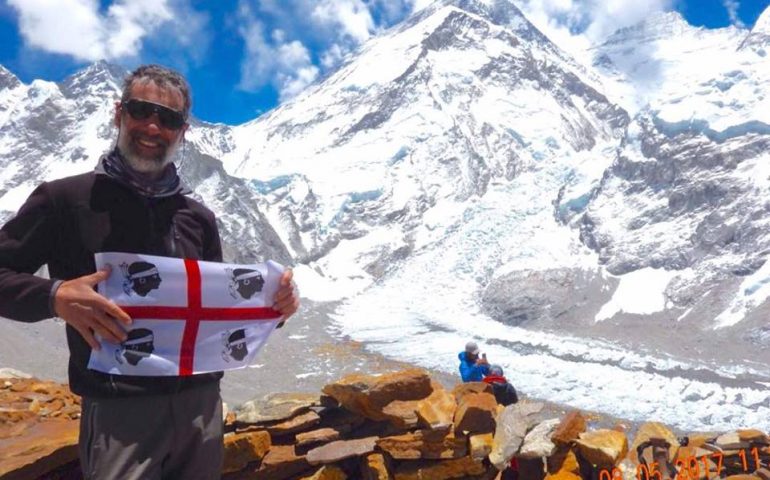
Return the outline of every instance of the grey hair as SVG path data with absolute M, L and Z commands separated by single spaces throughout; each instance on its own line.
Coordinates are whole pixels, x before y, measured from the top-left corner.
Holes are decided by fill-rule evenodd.
M 182 95 L 184 104 L 182 112 L 185 118 L 188 118 L 191 107 L 191 98 L 189 85 L 182 75 L 175 71 L 166 67 L 154 64 L 148 64 L 139 67 L 125 77 L 123 84 L 123 89 L 121 99 L 121 103 L 125 103 L 130 99 L 132 86 L 136 83 L 147 82 L 151 82 L 162 88 L 174 88 Z

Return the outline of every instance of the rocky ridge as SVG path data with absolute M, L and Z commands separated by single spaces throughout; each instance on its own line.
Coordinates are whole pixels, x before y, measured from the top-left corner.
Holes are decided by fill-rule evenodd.
M 594 429 L 589 418 L 574 410 L 559 418 L 543 418 L 543 404 L 523 401 L 506 407 L 497 404 L 490 385 L 481 382 L 460 384 L 449 392 L 420 369 L 409 369 L 377 376 L 353 374 L 325 386 L 320 394 L 272 394 L 248 402 L 225 414 L 223 479 L 297 480 L 392 479 L 506 479 L 516 469 L 521 479 L 538 480 L 658 478 L 662 480 L 719 478 L 767 480 L 770 476 L 770 436 L 758 430 L 688 434 L 678 437 L 662 423 L 651 422 L 640 425 L 630 442 L 624 424 L 611 429 Z M 3 370 L 0 388 L 0 476 L 8 480 L 78 478 L 77 443 L 79 400 L 64 385 L 32 379 L 18 372 Z

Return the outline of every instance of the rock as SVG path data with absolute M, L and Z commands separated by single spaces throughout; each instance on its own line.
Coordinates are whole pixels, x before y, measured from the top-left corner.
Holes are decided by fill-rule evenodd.
M 308 411 L 278 423 L 265 425 L 264 428 L 273 436 L 279 436 L 299 432 L 306 431 L 314 427 L 319 424 L 321 419 L 319 415 L 313 411 Z
M 223 473 L 237 472 L 243 469 L 250 463 L 257 461 L 261 461 L 271 447 L 271 439 L 269 433 L 265 431 L 255 431 L 257 432 L 239 433 L 233 433 L 224 436 L 224 452 Z
M 557 480 L 576 480 L 580 479 L 580 467 L 576 456 L 573 450 L 565 446 L 561 446 L 548 458 L 546 479 Z
M 349 428 L 346 429 L 324 428 L 307 432 L 298 433 L 295 438 L 297 447 L 307 447 L 327 443 L 341 439 L 341 434 L 346 432 Z
M 303 477 L 299 480 L 347 480 L 347 476 L 343 470 L 336 466 L 330 465 L 325 465 L 312 475 Z
M 519 478 L 530 480 L 543 480 L 546 473 L 542 459 L 518 459 Z
M 448 430 L 453 424 L 453 420 L 457 404 L 454 396 L 448 392 L 438 383 L 434 383 L 433 388 L 433 392 L 426 398 L 418 402 L 416 413 L 421 425 L 431 429 Z
M 482 475 L 487 469 L 481 464 L 476 462 L 470 457 L 463 457 L 458 459 L 435 461 L 426 461 L 403 463 L 397 468 L 394 476 L 396 480 L 423 480 L 427 479 L 434 480 L 461 479 L 476 475 Z
M 767 467 L 762 467 L 755 472 L 755 475 L 762 479 L 763 480 L 770 480 L 770 469 L 766 468 Z
M 454 428 L 456 432 L 484 433 L 494 432 L 496 426 L 497 404 L 494 395 L 487 393 L 466 394 L 462 397 L 455 413 L 454 424 Z
M 492 451 L 488 457 L 498 470 L 504 470 L 508 465 L 511 459 L 519 449 L 529 428 L 535 423 L 533 416 L 544 408 L 543 403 L 533 403 L 519 402 L 519 403 L 507 406 L 498 417 L 494 438 Z
M 403 371 L 376 376 L 355 374 L 347 376 L 336 382 L 323 387 L 323 393 L 336 399 L 344 408 L 376 421 L 389 420 L 389 416 L 383 413 L 383 408 L 395 400 L 419 400 L 428 397 L 432 392 L 430 377 L 425 371 L 418 369 L 409 369 Z
M 14 378 L 15 379 L 30 379 L 34 377 L 24 372 L 11 368 L 0 368 L 0 379 Z
M 457 404 L 459 405 L 465 395 L 472 393 L 485 393 L 494 394 L 493 389 L 491 385 L 483 382 L 464 382 L 456 385 L 453 389 L 451 393 L 455 399 Z
M 329 443 L 311 450 L 307 454 L 307 460 L 311 465 L 328 464 L 353 457 L 358 457 L 373 452 L 375 448 L 377 437 L 367 437 L 353 440 L 340 440 Z
M 648 443 L 652 446 L 664 447 L 668 450 L 667 457 L 668 463 L 673 465 L 675 461 L 680 444 L 677 438 L 666 426 L 661 423 L 655 422 L 647 422 L 640 426 L 630 448 L 631 451 L 630 456 L 633 461 L 638 461 L 637 454 L 638 447 L 643 444 Z
M 394 400 L 381 409 L 384 416 L 396 427 L 404 429 L 411 429 L 417 427 L 418 421 L 417 410 L 419 401 L 415 400 Z
M 718 436 L 714 443 L 718 447 L 723 450 L 734 450 L 747 449 L 750 447 L 750 443 L 747 441 L 742 441 L 738 432 L 730 432 Z
M 306 411 L 312 406 L 320 404 L 319 395 L 296 393 L 273 393 L 265 396 L 261 399 L 256 399 L 248 401 L 235 410 L 237 423 L 243 423 L 256 424 L 264 422 L 272 422 L 284 420 L 294 416 L 298 413 Z
M 494 435 L 491 433 L 485 433 L 483 434 L 477 434 L 469 437 L 470 456 L 476 461 L 479 462 L 483 461 L 489 454 L 492 450 Z
M 376 443 L 378 448 L 388 453 L 392 458 L 402 460 L 413 459 L 446 459 L 464 457 L 467 453 L 467 440 L 464 436 L 456 437 L 454 433 L 445 434 L 439 431 L 419 430 L 417 431 L 395 436 L 391 436 L 379 439 Z
M 32 421 L 24 425 L 25 428 L 13 430 L 9 428 L 4 434 L 0 435 L 0 478 L 27 478 L 32 479 L 45 477 L 47 473 L 69 463 L 78 460 L 78 447 L 79 425 L 77 421 L 61 419 L 51 419 L 46 421 Z M 9 433 L 16 433 L 12 436 L 5 436 Z
M 747 442 L 753 444 L 759 444 L 766 445 L 770 444 L 770 440 L 767 435 L 763 432 L 759 430 L 753 429 L 745 429 L 741 430 L 737 430 L 737 433 L 741 442 Z
M 383 454 L 379 453 L 372 453 L 367 455 L 362 459 L 361 466 L 361 476 L 362 480 L 392 480 L 392 476 L 388 467 L 387 462 Z
M 551 438 L 554 443 L 559 446 L 567 446 L 577 439 L 580 433 L 583 433 L 586 429 L 586 418 L 578 411 L 571 411 L 564 417 L 559 425 L 556 429 Z
M 584 458 L 594 465 L 604 468 L 613 466 L 628 453 L 628 440 L 624 433 L 606 429 L 581 433 L 579 439 L 576 443 L 581 454 Z
M 311 468 L 305 456 L 296 455 L 294 445 L 274 445 L 270 449 L 265 457 L 263 458 L 262 463 L 253 478 L 258 478 L 261 480 L 283 480 L 299 474 Z
M 526 435 L 521 448 L 517 456 L 521 458 L 537 459 L 551 456 L 556 449 L 556 445 L 551 441 L 551 437 L 556 429 L 561 423 L 561 419 L 551 419 L 541 423 L 534 428 Z
M 758 480 L 760 477 L 754 475 L 744 474 L 738 474 L 736 475 L 731 475 L 727 477 L 726 476 L 726 480 Z
M 333 428 L 337 429 L 344 428 L 348 430 L 348 431 L 356 428 L 364 423 L 365 417 L 341 408 L 327 410 L 321 413 L 321 422 L 319 426 L 325 428 Z

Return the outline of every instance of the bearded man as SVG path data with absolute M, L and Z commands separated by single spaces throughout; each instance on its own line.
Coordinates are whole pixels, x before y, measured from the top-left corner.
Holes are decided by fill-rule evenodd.
M 171 158 L 185 135 L 191 104 L 189 86 L 180 74 L 158 65 L 140 66 L 125 79 L 121 99 L 115 103 L 114 124 L 119 129 L 115 149 L 101 157 L 94 171 L 41 184 L 0 232 L 0 315 L 15 320 L 32 322 L 56 316 L 64 319 L 69 350 L 69 380 L 72 391 L 82 396 L 80 456 L 85 479 L 219 479 L 223 452 L 222 407 L 219 391 L 221 372 L 175 377 L 149 377 L 106 374 L 86 368 L 92 350 L 101 348 L 96 335 L 116 345 L 126 341 L 131 319 L 119 306 L 95 292 L 96 284 L 109 278 L 109 270 L 96 271 L 94 253 L 112 251 L 222 262 L 221 244 L 213 212 L 186 195 L 190 193 L 181 182 Z M 300 305 L 288 269 L 281 279 L 273 307 L 288 319 Z M 47 263 L 50 280 L 32 275 Z

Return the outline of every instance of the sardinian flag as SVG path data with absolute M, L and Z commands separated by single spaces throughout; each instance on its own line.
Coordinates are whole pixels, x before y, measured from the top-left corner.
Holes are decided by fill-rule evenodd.
M 100 339 L 102 350 L 92 350 L 88 368 L 111 374 L 153 376 L 184 376 L 201 373 L 241 368 L 249 364 L 280 320 L 280 313 L 271 308 L 284 267 L 270 260 L 266 264 L 238 265 L 136 254 L 108 252 L 95 254 L 97 270 L 108 264 L 112 266 L 111 277 L 98 285 L 98 292 L 113 301 L 131 316 L 133 321 L 127 332 L 127 339 L 118 345 Z

